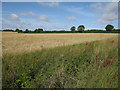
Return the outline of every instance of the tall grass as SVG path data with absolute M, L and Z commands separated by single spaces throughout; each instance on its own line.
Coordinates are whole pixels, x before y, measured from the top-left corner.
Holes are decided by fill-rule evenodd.
M 36 51 L 27 53 L 23 53 L 14 55 L 10 54 L 4 54 L 2 60 L 3 58 L 2 67 L 3 65 L 2 82 L 4 88 L 10 87 L 31 88 L 117 88 L 118 86 L 118 73 L 117 75 L 118 69 L 118 43 L 117 38 L 114 38 L 110 39 L 84 43 L 58 47 L 50 49 L 43 49 L 40 51 Z

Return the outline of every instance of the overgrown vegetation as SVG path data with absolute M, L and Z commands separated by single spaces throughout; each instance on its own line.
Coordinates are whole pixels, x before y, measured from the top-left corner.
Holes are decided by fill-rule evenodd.
M 10 54 L 4 54 L 2 60 L 2 67 L 3 71 L 2 76 L 2 84 L 4 88 L 10 87 L 31 88 L 74 88 L 78 87 L 83 88 L 117 88 L 118 86 L 118 43 L 117 38 L 112 38 L 114 39 L 109 39 L 100 41 L 96 41 L 88 43 L 78 44 L 48 49 L 44 49 L 40 51 L 38 51 L 27 53 L 18 54 L 14 55 Z

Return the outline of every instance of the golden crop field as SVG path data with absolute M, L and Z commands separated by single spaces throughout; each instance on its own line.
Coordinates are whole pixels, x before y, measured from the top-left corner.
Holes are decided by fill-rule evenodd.
M 47 34 L 25 34 L 13 32 L 2 32 L 2 50 L 3 54 L 10 53 L 14 54 L 17 53 L 29 52 L 31 51 L 40 50 L 44 48 L 53 48 L 53 47 L 69 45 L 81 43 L 85 42 L 89 42 L 92 41 L 105 39 L 110 38 L 117 37 L 118 35 L 118 34 L 102 33 L 64 33 L 58 34 L 54 33 L 50 34 L 51 33 Z

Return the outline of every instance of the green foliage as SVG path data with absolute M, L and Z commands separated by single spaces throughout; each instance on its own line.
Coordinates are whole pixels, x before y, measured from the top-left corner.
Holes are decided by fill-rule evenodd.
M 109 31 L 101 30 L 87 30 L 83 31 L 82 33 L 120 33 L 120 32 L 119 28 L 118 30 Z M 63 31 L 42 31 L 40 32 L 30 31 L 27 33 L 81 33 L 81 32 L 77 31 L 65 31 L 61 30 Z M 26 33 L 24 30 L 24 32 L 20 31 L 23 33 Z
M 27 29 L 26 28 L 25 33 L 28 33 L 30 31 Z
M 37 29 L 33 31 L 31 31 L 27 29 L 27 31 L 18 30 L 18 33 L 81 33 L 81 32 L 77 31 L 63 31 L 65 30 L 57 31 L 44 31 L 41 29 Z M 92 30 L 87 30 L 83 31 L 82 33 L 120 33 L 120 29 L 113 29 L 112 31 L 108 31 L 102 30 L 90 29 Z M 14 30 L 2 30 L 5 31 L 10 31 L 14 32 Z
M 107 31 L 103 30 L 92 29 L 90 30 L 85 30 L 84 31 L 85 27 L 84 25 L 79 25 L 77 29 L 79 31 L 75 31 L 76 27 L 75 29 L 75 26 L 73 26 L 69 29 L 72 31 L 67 31 L 63 30 L 59 31 L 55 30 L 57 31 L 43 31 L 43 29 L 41 28 L 36 29 L 33 31 L 27 29 L 24 31 L 18 29 L 14 30 L 19 33 L 120 33 L 120 29 L 114 29 L 114 26 L 108 24 L 105 28 L 106 30 Z M 8 30 L 4 30 L 2 31 L 6 31 Z M 13 30 L 12 29 L 12 31 L 13 31 Z
M 36 33 L 39 33 L 43 31 L 43 29 L 39 28 L 37 30 L 36 28 L 34 32 Z
M 18 33 L 22 33 L 24 31 L 20 30 L 19 29 Z
M 10 29 L 6 29 L 1 31 L 6 31 L 9 32 L 7 31 L 13 32 L 15 31 Z
M 118 74 L 115 72 L 118 72 L 118 45 L 117 40 L 113 38 L 114 39 L 109 39 L 101 41 L 96 41 L 88 43 L 78 44 L 53 48 L 54 49 L 43 49 L 40 51 L 38 51 L 27 53 L 13 55 L 11 54 L 7 54 L 3 55 L 2 64 L 2 84 L 3 88 L 10 88 L 14 87 L 18 88 L 117 88 L 118 82 Z M 109 60 L 113 60 L 112 66 L 108 64 L 106 67 L 101 66 L 109 55 Z
M 67 31 L 63 30 L 59 31 L 55 30 L 57 31 L 43 31 L 43 29 L 41 28 L 36 29 L 33 31 L 27 29 L 24 31 L 18 29 L 18 28 L 14 31 L 20 33 L 120 33 L 120 29 L 114 29 L 114 26 L 109 24 L 105 27 L 106 31 L 104 30 L 90 29 L 92 30 L 85 30 L 84 31 L 85 27 L 84 25 L 79 25 L 77 29 L 77 31 L 75 31 L 76 27 L 74 26 L 73 26 L 69 29 L 72 31 Z M 2 31 L 13 31 L 15 30 L 11 30 L 8 29 L 4 30 Z
M 76 29 L 75 26 L 72 26 L 70 30 L 73 31 L 77 30 Z
M 15 31 L 15 32 L 19 32 L 19 31 L 18 27 Z
M 85 28 L 85 26 L 83 25 L 79 25 L 77 29 L 79 32 L 83 32 Z
M 105 27 L 106 31 L 112 31 L 114 28 L 114 26 L 109 24 Z
M 44 31 L 40 33 L 79 33 L 76 31 L 66 31 L 60 30 L 62 31 Z

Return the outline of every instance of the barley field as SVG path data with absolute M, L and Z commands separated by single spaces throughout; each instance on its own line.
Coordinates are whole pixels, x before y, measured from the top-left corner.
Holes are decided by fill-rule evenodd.
M 82 34 L 84 33 L 72 34 L 25 34 L 10 32 L 3 32 L 2 35 L 2 46 L 3 50 L 2 61 L 2 87 L 5 88 L 118 88 L 118 38 L 118 34 L 108 34 L 96 33 L 86 34 L 88 33 Z
M 44 34 L 25 34 L 13 32 L 2 32 L 2 50 L 3 54 L 14 53 L 14 54 L 18 53 L 29 52 L 37 50 L 40 50 L 44 48 L 53 48 L 59 46 L 64 46 L 69 45 L 82 43 L 86 42 L 90 42 L 92 41 L 105 39 L 109 38 L 118 37 L 118 34 L 114 34 L 102 33 L 72 33 L 64 34 L 66 33 L 58 34 L 54 33 Z

